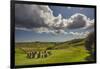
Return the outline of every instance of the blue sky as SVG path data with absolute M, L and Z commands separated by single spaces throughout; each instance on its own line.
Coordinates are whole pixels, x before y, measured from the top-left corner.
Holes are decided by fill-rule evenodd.
M 83 33 L 87 31 L 89 32 L 93 29 L 95 28 L 89 29 L 78 28 L 76 29 L 68 29 L 64 28 L 64 30 L 69 34 L 59 34 L 55 35 L 51 33 L 47 33 L 43 32 L 42 33 L 38 33 L 35 31 L 28 31 L 17 29 L 15 29 L 15 41 L 18 42 L 33 42 L 37 41 L 46 42 L 60 42 L 67 41 L 73 39 L 85 37 L 84 35 L 83 37 L 84 33 L 83 35 L 81 34 L 80 36 L 76 35 L 73 35 L 69 32 L 75 32 L 82 33 L 83 32 Z M 49 7 L 53 12 L 53 14 L 56 18 L 60 13 L 62 16 L 62 18 L 67 18 L 68 19 L 73 15 L 77 13 L 79 13 L 83 14 L 89 18 L 91 19 L 95 19 L 94 16 L 94 8 L 90 8 L 76 7 L 69 7 L 65 6 L 67 7 L 57 6 L 49 6 Z M 20 21 L 16 21 L 19 19 L 18 18 L 14 17 L 17 19 L 15 20 L 16 25 L 15 28 L 18 24 L 16 23 Z M 22 16 L 19 20 L 22 21 L 23 20 Z M 16 11 L 18 10 L 16 8 L 15 12 L 17 13 Z M 37 16 L 33 16 L 34 18 Z M 20 11 L 18 11 L 19 14 Z M 27 14 L 26 18 L 28 16 Z M 35 24 L 34 24 L 34 25 L 38 26 Z M 18 13 L 19 16 L 20 18 L 20 16 Z M 16 14 L 15 16 L 17 16 Z M 26 19 L 27 21 L 27 18 Z
M 60 12 L 62 14 L 64 18 L 68 18 L 72 15 L 76 13 L 81 13 L 92 19 L 94 19 L 94 8 L 90 8 L 78 7 L 73 7 L 69 8 L 60 6 L 50 6 L 50 7 L 53 11 L 55 16 L 57 16 Z M 79 10 L 82 9 L 84 10 Z

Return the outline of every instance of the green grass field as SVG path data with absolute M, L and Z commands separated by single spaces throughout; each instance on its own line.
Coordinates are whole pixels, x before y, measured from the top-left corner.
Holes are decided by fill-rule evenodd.
M 47 64 L 58 63 L 77 62 L 82 62 L 87 61 L 86 58 L 87 57 L 91 54 L 88 54 L 88 51 L 85 49 L 84 44 L 85 40 L 83 39 L 74 39 L 76 40 L 72 40 L 70 41 L 57 43 L 53 42 L 39 42 L 23 43 L 16 43 L 15 52 L 15 63 L 16 67 L 18 65 L 28 65 L 43 64 Z M 31 59 L 27 58 L 27 53 L 26 55 L 25 51 L 29 52 L 30 51 L 44 51 L 42 50 L 46 50 L 51 52 L 51 55 L 45 58 L 33 58 Z M 24 52 L 23 50 L 24 47 Z

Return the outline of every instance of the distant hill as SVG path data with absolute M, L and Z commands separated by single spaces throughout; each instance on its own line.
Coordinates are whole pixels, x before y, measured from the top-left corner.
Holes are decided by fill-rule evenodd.
M 74 39 L 69 41 L 68 41 L 56 44 L 54 48 L 55 49 L 63 49 L 67 48 L 71 46 L 73 47 L 78 46 L 83 46 L 85 43 L 85 39 Z
M 28 42 L 24 43 L 26 42 L 20 43 L 16 43 L 16 45 L 14 46 L 19 47 L 23 47 L 28 48 L 26 47 L 30 48 L 28 47 L 35 48 L 42 48 L 50 50 L 55 49 L 63 49 L 73 46 L 71 47 L 78 46 L 83 46 L 85 43 L 84 44 L 85 40 L 86 39 L 73 39 L 73 40 L 62 42 Z

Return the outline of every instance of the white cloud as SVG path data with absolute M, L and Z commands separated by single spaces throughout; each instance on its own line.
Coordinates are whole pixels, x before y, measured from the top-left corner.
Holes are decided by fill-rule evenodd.
M 48 28 L 42 27 L 38 28 L 34 28 L 33 30 L 36 32 L 40 33 L 44 32 L 49 33 L 49 32 Z
M 19 30 L 30 31 L 32 31 L 32 29 L 22 28 L 15 27 L 17 28 L 14 29 Z
M 69 7 L 66 8 L 71 9 L 70 5 Z
M 94 28 L 94 19 L 91 20 L 88 18 L 86 25 L 84 29 L 89 29 Z
M 70 34 L 78 36 L 86 36 L 90 33 L 87 31 L 85 32 L 70 32 Z
M 40 33 L 44 32 L 47 33 L 62 34 L 60 33 L 67 34 L 67 32 L 63 29 L 71 29 L 84 28 L 84 29 L 92 27 L 94 24 L 94 19 L 92 20 L 88 18 L 88 17 L 83 14 L 79 13 L 74 14 L 69 18 L 67 19 L 63 18 L 61 14 L 57 15 L 59 16 L 55 16 L 54 17 L 53 12 L 48 6 L 40 5 L 32 5 L 20 4 L 16 4 L 15 11 L 15 23 L 16 29 L 28 31 L 31 30 L 29 31 L 34 31 Z M 77 35 L 79 34 L 77 33 L 71 33 Z
M 73 15 L 69 18 L 68 26 L 66 26 L 70 29 L 80 28 L 85 27 L 85 26 L 87 22 L 87 17 L 85 15 L 78 13 L 77 13 Z

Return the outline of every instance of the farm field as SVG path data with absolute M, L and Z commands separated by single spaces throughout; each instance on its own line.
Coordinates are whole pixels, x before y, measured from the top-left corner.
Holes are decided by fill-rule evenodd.
M 67 62 L 65 63 L 69 62 L 67 63 L 74 62 L 82 62 L 86 61 L 85 62 L 89 60 L 86 60 L 86 56 L 87 58 L 90 54 L 87 53 L 89 52 L 85 49 L 84 45 L 85 47 L 84 43 L 85 45 L 84 41 L 85 43 L 85 39 L 74 39 L 74 40 L 63 42 L 57 42 L 59 43 L 55 42 L 31 42 L 27 43 L 29 42 L 25 43 L 16 43 L 15 48 L 15 64 L 16 66 L 21 65 L 29 65 L 42 64 L 46 64 L 59 63 L 63 63 Z

